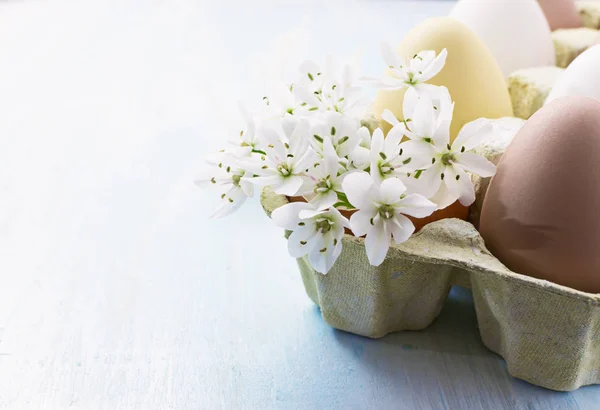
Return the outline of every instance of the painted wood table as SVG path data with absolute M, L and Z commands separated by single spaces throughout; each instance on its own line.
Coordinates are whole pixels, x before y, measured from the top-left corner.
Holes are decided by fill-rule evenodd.
M 8 409 L 217 409 L 222 408 L 377 409 L 594 409 L 600 406 L 600 388 L 590 387 L 571 393 L 551 392 L 509 377 L 503 361 L 484 347 L 479 339 L 470 292 L 455 288 L 439 319 L 427 331 L 396 334 L 375 341 L 330 329 L 305 294 L 294 261 L 288 256 L 282 232 L 270 223 L 255 200 L 226 220 L 207 219 L 215 198 L 191 183 L 201 169 L 200 157 L 222 145 L 238 128 L 237 99 L 249 105 L 260 101 L 268 82 L 287 74 L 306 57 L 323 61 L 328 50 L 344 60 L 361 54 L 365 75 L 381 71 L 379 41 L 397 42 L 417 22 L 429 16 L 447 14 L 452 2 L 402 1 L 289 1 L 206 2 L 187 0 L 108 0 L 101 2 L 31 1 L 1 1 L 0 5 L 0 407 Z

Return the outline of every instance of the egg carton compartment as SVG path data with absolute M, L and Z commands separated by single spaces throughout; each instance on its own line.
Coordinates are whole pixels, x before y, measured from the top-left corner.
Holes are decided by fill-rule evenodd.
M 508 79 L 508 87 L 513 107 L 514 115 L 519 118 L 526 119 L 530 118 L 534 113 L 542 107 L 552 88 L 556 82 L 563 73 L 565 69 L 558 67 L 552 67 L 537 67 L 519 70 L 510 75 Z
M 556 66 L 558 67 L 565 68 L 578 56 L 588 48 L 597 43 L 600 35 L 598 29 L 583 27 L 581 28 L 577 28 L 559 29 L 552 32 L 552 37 L 555 49 L 556 57 Z
M 367 259 L 363 239 L 348 235 L 343 236 L 343 252 L 329 273 L 324 276 L 311 268 L 306 256 L 297 260 L 307 294 L 320 308 L 323 319 L 333 328 L 372 338 L 381 338 L 389 333 L 407 330 L 419 330 L 427 328 L 439 314 L 452 286 L 456 284 L 472 289 L 479 328 L 484 345 L 505 359 L 510 375 L 549 389 L 569 392 L 585 385 L 600 384 L 600 295 L 589 294 L 512 272 L 490 253 L 473 224 L 457 219 L 444 219 L 427 225 L 404 243 L 392 246 L 384 263 L 378 267 L 371 266 Z M 286 198 L 275 194 L 268 188 L 261 193 L 261 203 L 267 214 L 288 202 Z
M 600 0 L 582 0 L 576 2 L 576 5 L 582 18 L 584 27 L 595 29 L 600 29 Z

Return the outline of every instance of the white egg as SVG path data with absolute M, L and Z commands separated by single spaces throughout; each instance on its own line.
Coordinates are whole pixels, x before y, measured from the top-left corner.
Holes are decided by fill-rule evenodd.
M 496 59 L 496 60 L 506 78 L 516 70 L 533 67 L 555 65 L 555 51 L 549 25 L 542 10 L 536 0 L 459 0 L 450 16 L 464 23 L 476 33 L 487 46 Z
M 590 48 L 577 57 L 567 68 L 555 84 L 547 98 L 546 104 L 560 97 L 569 96 L 575 96 L 573 95 L 588 97 L 600 100 L 600 43 Z

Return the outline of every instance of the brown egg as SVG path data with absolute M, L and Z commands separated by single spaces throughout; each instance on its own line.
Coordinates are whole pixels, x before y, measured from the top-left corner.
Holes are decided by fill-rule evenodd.
M 582 27 L 583 23 L 582 19 L 573 0 L 537 0 L 542 9 L 550 26 L 551 30 Z
M 489 250 L 512 271 L 591 293 L 600 293 L 600 102 L 586 97 L 570 96 L 560 98 L 545 106 L 532 116 L 510 144 L 500 162 L 487 192 L 481 212 L 480 231 Z

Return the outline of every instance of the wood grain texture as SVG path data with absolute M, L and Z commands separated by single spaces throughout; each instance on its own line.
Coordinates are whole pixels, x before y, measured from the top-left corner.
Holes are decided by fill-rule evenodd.
M 17 1 L 0 3 L 0 349 L 0 407 L 7 409 L 347 409 L 351 408 L 440 409 L 595 409 L 600 401 L 600 389 L 592 386 L 570 394 L 547 391 L 509 377 L 502 360 L 484 348 L 477 332 L 471 296 L 457 288 L 437 321 L 428 331 L 397 334 L 375 341 L 333 330 L 322 322 L 319 311 L 305 295 L 294 261 L 288 258 L 282 232 L 267 221 L 256 199 L 226 221 L 207 220 L 213 202 L 209 194 L 193 186 L 202 154 L 223 144 L 228 132 L 237 130 L 234 102 L 262 97 L 264 80 L 279 72 L 279 62 L 297 63 L 306 57 L 323 59 L 327 50 L 336 48 L 343 57 L 363 48 L 366 74 L 378 74 L 381 66 L 377 44 L 383 38 L 395 43 L 414 23 L 428 16 L 447 14 L 452 3 L 375 1 L 336 3 L 259 1 L 222 4 L 186 0 L 159 1 L 110 0 L 101 2 L 51 2 Z

